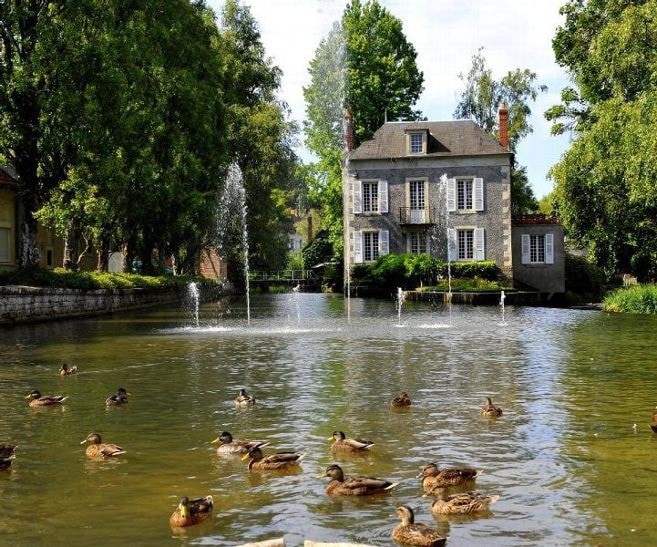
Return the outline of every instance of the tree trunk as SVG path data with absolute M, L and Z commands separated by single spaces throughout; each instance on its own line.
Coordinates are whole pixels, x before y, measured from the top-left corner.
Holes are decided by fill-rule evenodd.
M 78 267 L 78 255 L 80 239 L 80 223 L 78 218 L 74 217 L 69 221 L 65 239 L 63 263 L 63 268 L 68 271 L 77 271 Z
M 109 232 L 104 230 L 101 235 L 100 240 L 98 254 L 97 270 L 103 272 L 107 272 L 109 267 L 110 243 L 110 237 Z
M 33 269 L 39 266 L 40 253 L 37 244 L 37 220 L 33 217 L 34 205 L 25 203 L 23 200 L 19 200 L 18 209 L 17 221 L 19 232 L 17 255 L 17 265 L 19 269 Z
M 152 259 L 153 245 L 149 243 L 150 244 L 146 244 L 141 254 L 141 263 L 142 261 L 141 270 L 143 275 L 155 275 L 155 269 L 153 265 Z

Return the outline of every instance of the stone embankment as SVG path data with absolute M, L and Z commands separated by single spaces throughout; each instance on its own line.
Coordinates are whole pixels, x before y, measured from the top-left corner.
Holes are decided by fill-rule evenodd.
M 187 296 L 185 290 L 169 290 L 165 291 L 141 288 L 85 290 L 75 289 L 31 287 L 23 286 L 0 286 L 0 325 L 9 325 L 17 323 L 41 321 L 88 316 L 149 307 L 180 302 Z M 222 295 L 218 287 L 214 295 L 204 294 L 203 301 Z

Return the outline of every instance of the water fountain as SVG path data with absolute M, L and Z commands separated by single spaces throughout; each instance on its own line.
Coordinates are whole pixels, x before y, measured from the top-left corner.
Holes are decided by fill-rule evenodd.
M 247 322 L 250 326 L 250 308 L 249 253 L 246 194 L 241 170 L 237 164 L 233 163 L 228 170 L 224 191 L 220 204 L 217 221 L 217 236 L 218 246 L 226 255 L 226 250 L 234 246 L 242 245 L 243 253 Z
M 200 294 L 198 284 L 197 282 L 190 282 L 187 287 L 188 291 L 188 296 L 191 306 L 194 327 L 199 328 L 199 306 Z
M 502 317 L 501 326 L 506 326 L 505 317 L 505 298 L 506 298 L 504 290 L 501 290 L 500 298 L 500 302 L 499 304 L 501 307 L 501 315 Z
M 447 299 L 449 314 L 449 327 L 452 323 L 452 295 L 451 272 L 451 264 L 452 258 L 456 252 L 454 248 L 453 242 L 449 236 L 449 209 L 447 206 L 447 196 L 448 178 L 446 173 L 443 173 L 440 178 L 441 198 L 442 203 L 441 206 L 445 205 L 445 221 L 444 232 L 447 242 L 447 272 L 448 286 Z
M 300 284 L 297 284 L 292 290 L 294 296 L 296 312 L 297 320 L 297 325 L 299 326 L 301 322 L 300 319 L 299 297 L 300 288 Z
M 397 326 L 402 326 L 401 318 L 401 314 L 403 305 L 403 303 L 405 296 L 403 291 L 401 287 L 398 287 L 396 300 L 396 304 L 398 320 Z

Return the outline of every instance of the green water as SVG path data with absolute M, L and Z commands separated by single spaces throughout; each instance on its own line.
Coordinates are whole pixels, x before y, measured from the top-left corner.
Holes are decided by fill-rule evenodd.
M 657 437 L 647 426 L 656 402 L 657 319 L 581 311 L 507 307 L 504 326 L 498 307 L 454 306 L 453 310 L 404 304 L 400 327 L 393 300 L 352 300 L 350 322 L 346 317 L 346 304 L 339 295 L 287 294 L 252 297 L 251 324 L 247 327 L 243 301 L 223 302 L 202 306 L 199 328 L 189 328 L 190 318 L 183 310 L 173 309 L 99 319 L 16 327 L 0 331 L 0 441 L 20 445 L 11 471 L 0 473 L 0 545 L 229 545 L 284 536 L 288 546 L 301 545 L 304 539 L 390 545 L 396 504 L 413 506 L 417 519 L 449 535 L 449 545 L 657 545 L 652 513 L 657 485 Z M 477 489 L 502 496 L 489 514 L 479 518 L 435 520 L 414 476 L 430 460 L 442 466 L 469 465 L 484 469 Z M 327 439 L 335 428 L 376 442 L 369 457 L 339 457 L 346 474 L 364 474 L 401 482 L 391 495 L 376 498 L 332 500 L 324 492 L 326 481 L 315 477 L 334 460 Z M 243 461 L 218 457 L 210 442 L 224 428 L 238 438 L 268 439 L 268 450 L 296 449 L 307 453 L 299 471 L 289 475 L 247 471 Z M 214 496 L 214 519 L 181 534 L 170 531 L 167 518 L 181 496 Z M 128 453 L 116 461 L 88 461 L 80 443 L 90 431 L 98 431 L 105 441 L 121 445 Z M 44 394 L 64 394 L 70 398 L 62 408 L 29 409 L 24 398 L 35 386 Z M 387 403 L 402 390 L 408 391 L 415 403 L 409 412 L 391 412 Z M 487 395 L 505 410 L 500 420 L 481 419 L 478 410 Z M 123 385 L 131 394 L 127 407 L 106 409 L 104 399 Z M 259 399 L 254 409 L 238 410 L 231 401 L 242 386 Z M 80 367 L 78 376 L 62 378 L 56 373 L 63 362 Z

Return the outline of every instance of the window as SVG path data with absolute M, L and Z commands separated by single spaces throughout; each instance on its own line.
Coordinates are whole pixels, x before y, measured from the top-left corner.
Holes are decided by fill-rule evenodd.
M 422 133 L 411 133 L 409 136 L 409 152 L 412 154 L 419 154 L 423 153 L 423 137 Z
M 374 182 L 362 182 L 362 194 L 363 206 L 362 211 L 365 213 L 378 212 L 378 181 Z
M 409 183 L 409 187 L 410 205 L 411 209 L 424 209 L 425 205 L 425 180 L 410 180 Z
M 413 254 L 422 254 L 427 253 L 427 241 L 426 234 L 419 232 L 411 232 L 408 236 L 408 242 L 409 252 Z
M 10 229 L 0 227 L 0 263 L 10 261 Z
M 363 241 L 364 261 L 373 261 L 377 259 L 379 255 L 379 241 L 378 232 L 363 232 Z
M 521 239 L 521 260 L 522 264 L 554 264 L 553 233 L 547 233 L 545 234 L 522 234 Z
M 473 210 L 473 183 L 472 179 L 457 179 L 457 209 L 462 210 Z
M 474 229 L 461 229 L 457 230 L 458 260 L 470 260 L 474 259 Z

